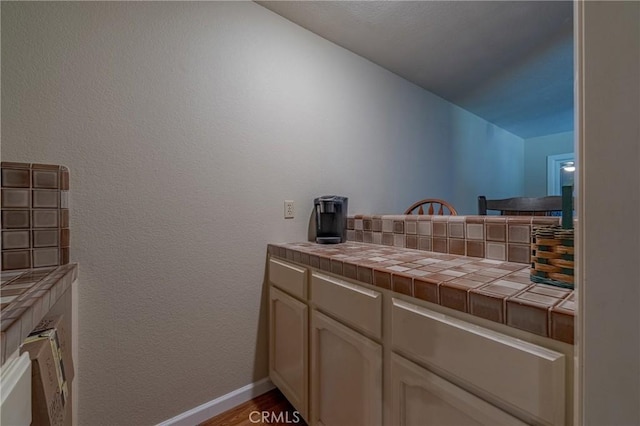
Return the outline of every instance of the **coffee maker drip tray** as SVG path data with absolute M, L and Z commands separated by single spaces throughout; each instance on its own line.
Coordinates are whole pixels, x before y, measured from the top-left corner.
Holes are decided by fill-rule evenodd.
M 342 242 L 340 237 L 316 237 L 316 242 L 320 244 L 337 244 Z

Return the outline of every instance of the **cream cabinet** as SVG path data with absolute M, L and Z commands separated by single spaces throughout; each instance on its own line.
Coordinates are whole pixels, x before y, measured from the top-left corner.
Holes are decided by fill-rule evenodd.
M 540 338 L 531 341 L 523 340 L 525 333 L 519 334 L 503 327 L 499 330 L 475 323 L 474 318 L 379 288 L 278 259 L 269 259 L 269 377 L 310 425 L 334 426 L 381 425 L 397 426 L 486 425 L 519 425 L 528 424 L 558 426 L 572 424 L 570 363 L 572 348 L 558 342 L 546 342 Z
M 308 306 L 272 286 L 270 290 L 269 328 L 270 332 L 269 347 L 269 374 L 272 381 L 281 391 L 293 406 L 299 411 L 303 418 L 307 418 L 308 410 Z
M 269 376 L 271 380 L 281 391 L 303 418 L 308 419 L 309 399 L 309 308 L 306 302 L 307 290 L 307 270 L 288 263 L 274 259 L 269 259 Z
M 374 426 L 382 424 L 382 346 L 323 314 L 313 310 L 311 325 L 312 332 L 311 347 L 311 424 L 331 426 Z
M 526 425 L 522 421 L 476 397 L 472 394 L 396 354 L 392 354 L 391 371 L 392 425 L 397 426 L 472 426 Z
M 532 423 L 559 426 L 565 425 L 565 356 L 561 353 L 527 342 L 394 298 L 392 302 L 392 349 L 414 359 L 435 371 L 454 377 L 484 399 L 505 407 Z
M 298 299 L 305 300 L 307 299 L 307 269 L 303 268 L 275 259 L 270 259 L 269 264 L 269 280 L 271 284 L 298 298 Z
M 315 272 L 308 288 L 308 270 L 278 259 L 269 260 L 269 377 L 289 401 L 311 425 L 337 426 L 382 425 L 382 346 L 362 333 L 378 338 L 381 334 L 381 293 L 323 274 Z M 324 314 L 320 310 L 340 320 L 335 320 Z
M 343 323 L 365 334 L 377 339 L 381 339 L 381 309 L 382 293 L 319 273 L 313 272 L 311 278 L 311 300 L 316 308 L 333 316 Z

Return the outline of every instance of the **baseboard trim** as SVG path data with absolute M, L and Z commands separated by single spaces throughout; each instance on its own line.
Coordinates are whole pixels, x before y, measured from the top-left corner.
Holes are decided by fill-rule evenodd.
M 205 421 L 271 390 L 276 387 L 267 377 L 262 380 L 255 382 L 233 391 L 227 394 L 189 410 L 159 424 L 156 426 L 193 426 Z

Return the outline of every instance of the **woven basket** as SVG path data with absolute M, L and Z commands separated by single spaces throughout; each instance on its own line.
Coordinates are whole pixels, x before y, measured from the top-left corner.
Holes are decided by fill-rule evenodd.
M 564 229 L 559 226 L 542 226 L 534 227 L 532 231 L 531 262 L 531 274 L 530 278 L 534 282 L 572 289 L 574 288 L 574 229 Z

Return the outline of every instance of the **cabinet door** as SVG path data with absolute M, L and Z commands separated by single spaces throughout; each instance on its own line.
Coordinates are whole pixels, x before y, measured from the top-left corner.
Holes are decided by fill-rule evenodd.
M 306 420 L 308 412 L 308 306 L 274 287 L 270 287 L 269 322 L 269 376 L 272 381 L 302 416 Z
M 485 425 L 489 426 L 506 425 L 526 425 L 520 420 L 480 399 L 436 375 L 396 354 L 392 354 L 391 380 L 392 392 L 392 414 L 393 424 L 397 426 L 458 426 Z
M 381 424 L 382 404 L 382 350 L 380 345 L 334 320 L 314 310 L 312 314 L 311 369 L 311 394 L 312 402 L 311 409 L 311 425 L 340 426 L 373 426 Z

